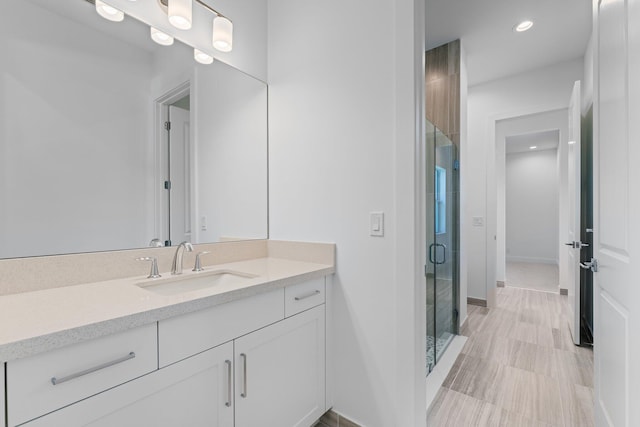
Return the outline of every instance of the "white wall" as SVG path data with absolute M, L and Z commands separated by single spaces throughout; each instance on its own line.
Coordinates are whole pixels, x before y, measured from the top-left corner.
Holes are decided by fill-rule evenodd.
M 574 81 L 581 79 L 583 67 L 581 58 L 510 77 L 474 86 L 469 88 L 468 103 L 468 144 L 463 148 L 463 159 L 474 159 L 461 169 L 464 186 L 461 191 L 465 200 L 462 224 L 466 236 L 468 296 L 487 300 L 491 303 L 494 296 L 496 283 L 497 187 L 495 172 L 495 121 L 507 118 L 566 108 Z M 485 226 L 477 227 L 471 225 L 473 217 L 482 217 Z
M 334 280 L 335 368 L 335 396 L 334 409 L 357 422 L 370 427 L 424 425 L 426 413 L 424 390 L 425 385 L 424 324 L 424 279 L 416 286 L 423 263 L 418 245 L 416 167 L 423 114 L 419 109 L 423 105 L 424 2 L 403 0 L 301 2 L 296 0 L 270 0 L 269 7 L 270 234 L 272 238 L 335 242 L 337 246 L 337 272 Z M 385 237 L 369 237 L 369 215 L 371 211 L 385 211 Z
M 536 262 L 558 264 L 558 207 L 559 185 L 557 166 L 557 149 L 544 150 L 519 153 L 510 153 L 506 155 L 506 177 L 505 181 L 506 203 L 506 256 L 508 261 L 525 262 Z

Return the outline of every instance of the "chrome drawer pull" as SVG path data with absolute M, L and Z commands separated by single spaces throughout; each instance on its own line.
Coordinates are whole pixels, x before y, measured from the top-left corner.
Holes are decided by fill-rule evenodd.
M 239 355 L 243 360 L 243 390 L 241 393 L 241 397 L 246 398 L 247 396 L 247 358 L 246 354 L 243 353 Z
M 232 403 L 232 392 L 233 394 L 232 387 L 232 364 L 230 360 L 225 360 L 225 364 L 227 365 L 228 387 L 227 391 L 228 395 L 228 399 L 226 403 L 225 402 L 225 406 L 230 407 Z
M 316 290 L 308 294 L 302 295 L 304 296 L 294 297 L 295 301 L 300 301 L 314 296 L 318 294 L 320 294 L 320 290 Z
M 104 363 L 100 365 L 60 378 L 52 377 L 51 382 L 54 386 L 77 378 L 118 364 L 127 361 L 136 357 L 135 352 L 130 352 L 128 355 L 112 361 Z

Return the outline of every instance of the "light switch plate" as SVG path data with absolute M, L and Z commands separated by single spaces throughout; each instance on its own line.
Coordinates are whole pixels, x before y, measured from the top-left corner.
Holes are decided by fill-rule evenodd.
M 384 212 L 370 212 L 370 235 L 378 237 L 384 236 Z
M 484 224 L 484 218 L 482 217 L 473 217 L 473 226 L 476 227 L 482 227 Z

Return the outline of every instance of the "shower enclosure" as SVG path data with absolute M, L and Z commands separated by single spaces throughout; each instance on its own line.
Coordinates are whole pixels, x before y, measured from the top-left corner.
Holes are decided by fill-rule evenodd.
M 459 171 L 458 148 L 450 139 L 431 123 L 427 121 L 426 150 L 425 156 L 426 164 L 426 261 L 425 274 L 426 278 L 427 370 L 430 373 L 439 360 L 453 338 L 458 332 L 459 247 Z

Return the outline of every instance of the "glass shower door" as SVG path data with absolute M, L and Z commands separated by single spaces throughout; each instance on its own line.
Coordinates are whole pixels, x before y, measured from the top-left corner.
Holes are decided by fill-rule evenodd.
M 426 201 L 427 259 L 425 271 L 427 291 L 427 367 L 429 373 L 438 361 L 457 332 L 458 256 L 458 172 L 457 147 L 443 133 L 430 123 L 427 123 L 426 175 L 427 195 Z

